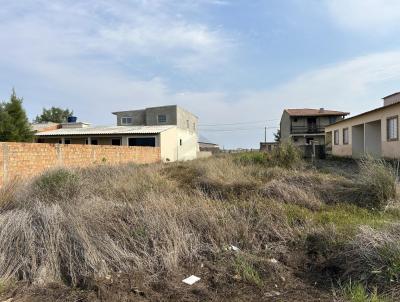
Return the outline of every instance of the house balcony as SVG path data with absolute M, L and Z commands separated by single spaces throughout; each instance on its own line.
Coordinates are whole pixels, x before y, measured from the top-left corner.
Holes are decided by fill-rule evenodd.
M 291 126 L 291 134 L 323 134 L 324 132 L 324 127 L 318 126 Z

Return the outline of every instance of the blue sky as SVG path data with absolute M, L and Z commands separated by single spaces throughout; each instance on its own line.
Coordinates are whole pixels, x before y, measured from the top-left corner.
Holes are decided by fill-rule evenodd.
M 400 90 L 400 1 L 396 0 L 191 0 L 121 0 L 117 1 L 95 0 L 34 0 L 28 1 L 0 0 L 0 99 L 7 99 L 13 86 L 22 97 L 30 118 L 41 112 L 42 107 L 58 106 L 72 108 L 79 119 L 99 125 L 111 125 L 115 123 L 113 111 L 169 104 L 179 104 L 199 116 L 201 124 L 218 126 L 201 126 L 203 135 L 227 148 L 240 147 L 257 147 L 264 134 L 264 126 L 270 127 L 267 134 L 270 141 L 284 108 L 324 108 L 348 111 L 355 114 L 381 105 L 381 97 Z

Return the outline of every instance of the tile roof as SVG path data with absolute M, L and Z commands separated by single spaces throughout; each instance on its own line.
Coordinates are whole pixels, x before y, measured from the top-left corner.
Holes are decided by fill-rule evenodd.
M 331 115 L 338 116 L 348 115 L 350 113 L 346 112 L 337 111 L 322 109 L 324 110 L 318 109 L 309 109 L 305 108 L 303 109 L 285 109 L 286 112 L 291 116 L 327 116 Z
M 157 134 L 175 127 L 177 127 L 172 125 L 164 125 L 162 126 L 119 126 L 97 127 L 71 128 L 63 128 L 55 130 L 38 133 L 34 134 L 37 136 L 49 136 L 82 135 L 103 135 L 126 134 Z

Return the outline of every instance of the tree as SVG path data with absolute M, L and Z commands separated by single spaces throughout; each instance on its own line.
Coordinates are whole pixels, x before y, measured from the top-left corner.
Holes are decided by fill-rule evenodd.
M 0 141 L 6 141 L 29 142 L 33 140 L 33 132 L 31 128 L 25 111 L 22 106 L 23 100 L 22 98 L 18 98 L 16 94 L 14 89 L 13 90 L 9 102 L 3 102 L 0 106 Z
M 43 108 L 43 111 L 41 115 L 39 115 L 35 118 L 35 122 L 39 123 L 46 122 L 62 123 L 67 121 L 67 118 L 73 115 L 73 111 L 71 111 L 68 109 L 64 109 L 56 107 L 52 107 L 49 109 Z
M 281 132 L 279 128 L 275 134 L 274 132 L 274 138 L 275 142 L 280 142 L 281 138 Z

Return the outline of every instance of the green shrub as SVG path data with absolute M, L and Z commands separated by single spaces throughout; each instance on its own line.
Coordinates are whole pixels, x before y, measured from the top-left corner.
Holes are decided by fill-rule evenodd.
M 288 142 L 286 143 L 282 143 L 276 148 L 272 151 L 270 161 L 273 166 L 278 166 L 286 168 L 297 168 L 301 166 L 303 162 L 302 157 L 302 152 L 292 143 Z
M 241 153 L 235 157 L 235 161 L 241 164 L 266 164 L 268 160 L 268 154 L 263 152 L 243 152 L 245 153 Z
M 65 169 L 54 170 L 48 171 L 43 174 L 36 179 L 33 184 L 33 195 L 37 197 L 42 201 L 53 201 L 62 200 L 69 201 L 69 199 L 74 198 L 79 192 L 81 188 L 81 183 L 79 178 L 76 174 L 69 170 Z
M 396 198 L 396 174 L 391 165 L 383 160 L 375 160 L 371 158 L 365 158 L 360 161 L 360 172 L 356 184 L 357 194 L 355 202 L 360 206 L 372 209 L 381 210 L 385 208 L 390 200 Z

